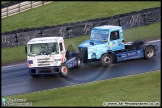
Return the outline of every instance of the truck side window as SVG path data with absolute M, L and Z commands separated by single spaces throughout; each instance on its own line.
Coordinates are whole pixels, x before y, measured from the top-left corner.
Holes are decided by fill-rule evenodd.
M 59 43 L 60 49 L 61 52 L 63 50 L 62 43 Z
M 113 31 L 115 32 L 111 32 L 110 38 L 110 42 L 111 40 L 115 40 L 119 39 L 119 31 Z

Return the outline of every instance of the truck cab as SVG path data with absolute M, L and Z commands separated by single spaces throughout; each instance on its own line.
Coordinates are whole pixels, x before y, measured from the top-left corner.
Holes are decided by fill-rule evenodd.
M 157 50 L 157 46 L 155 45 L 151 45 L 147 44 L 146 45 L 144 41 L 138 41 L 126 43 L 124 42 L 123 31 L 121 26 L 107 25 L 103 25 L 105 26 L 100 26 L 92 28 L 90 35 L 90 39 L 85 41 L 78 46 L 78 51 L 81 59 L 83 63 L 89 63 L 97 61 L 101 61 L 101 64 L 104 66 L 108 66 L 112 63 L 116 63 L 117 62 L 126 60 L 131 59 L 142 58 L 144 57 L 148 59 L 152 59 L 156 54 L 155 51 Z
M 66 61 L 66 55 L 65 57 L 66 51 L 66 50 L 64 46 L 64 41 L 62 37 L 45 37 L 43 38 L 35 38 L 30 40 L 27 44 L 27 53 L 28 67 L 38 67 L 55 66 L 59 66 Z
M 61 75 L 61 76 L 65 77 L 67 76 L 69 72 L 69 68 L 76 67 L 80 67 L 80 59 L 78 56 L 77 52 L 72 52 L 66 51 L 64 41 L 65 40 L 61 37 L 56 36 L 54 37 L 48 37 L 34 38 L 29 41 L 26 46 L 25 49 L 27 56 L 27 62 L 29 69 L 29 74 L 33 77 L 37 77 L 42 74 L 51 74 L 60 73 Z
M 95 60 L 99 60 L 101 58 L 102 54 L 106 53 L 109 50 L 114 51 L 121 50 L 125 49 L 123 33 L 122 27 L 118 26 L 104 25 L 106 26 L 101 26 L 92 28 L 90 36 L 90 39 L 85 41 L 86 42 L 81 43 L 78 47 L 81 57 L 84 61 L 89 60 L 90 62 Z

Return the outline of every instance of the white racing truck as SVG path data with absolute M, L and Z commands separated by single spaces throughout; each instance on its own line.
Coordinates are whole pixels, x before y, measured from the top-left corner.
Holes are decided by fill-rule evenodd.
M 29 69 L 29 74 L 33 77 L 37 77 L 42 74 L 51 74 L 60 73 L 60 75 L 64 77 L 68 75 L 69 69 L 69 68 L 76 67 L 80 67 L 80 59 L 77 52 L 72 52 L 66 51 L 64 41 L 65 40 L 61 37 L 43 37 L 39 38 L 34 38 L 29 41 L 25 47 L 25 51 L 27 55 L 27 62 Z

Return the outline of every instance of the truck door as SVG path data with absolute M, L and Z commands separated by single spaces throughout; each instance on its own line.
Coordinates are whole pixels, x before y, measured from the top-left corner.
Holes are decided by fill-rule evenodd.
M 64 47 L 64 42 L 63 41 L 59 43 L 60 51 L 62 64 L 63 63 L 66 61 L 66 55 L 65 57 L 66 53 L 65 46 Z
M 109 41 L 110 39 L 109 44 L 110 50 L 114 51 L 123 49 L 123 45 L 122 40 L 124 40 L 120 38 L 119 31 L 112 31 L 110 34 L 110 36 Z

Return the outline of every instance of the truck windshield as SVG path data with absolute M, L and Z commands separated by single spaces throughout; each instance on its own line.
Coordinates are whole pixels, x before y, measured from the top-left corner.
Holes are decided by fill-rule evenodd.
M 91 33 L 90 40 L 94 40 L 107 41 L 108 37 L 108 31 L 104 30 L 92 30 Z
M 43 55 L 50 55 L 59 54 L 59 52 L 58 43 L 40 43 L 38 44 L 28 44 L 27 47 L 28 56 Z

